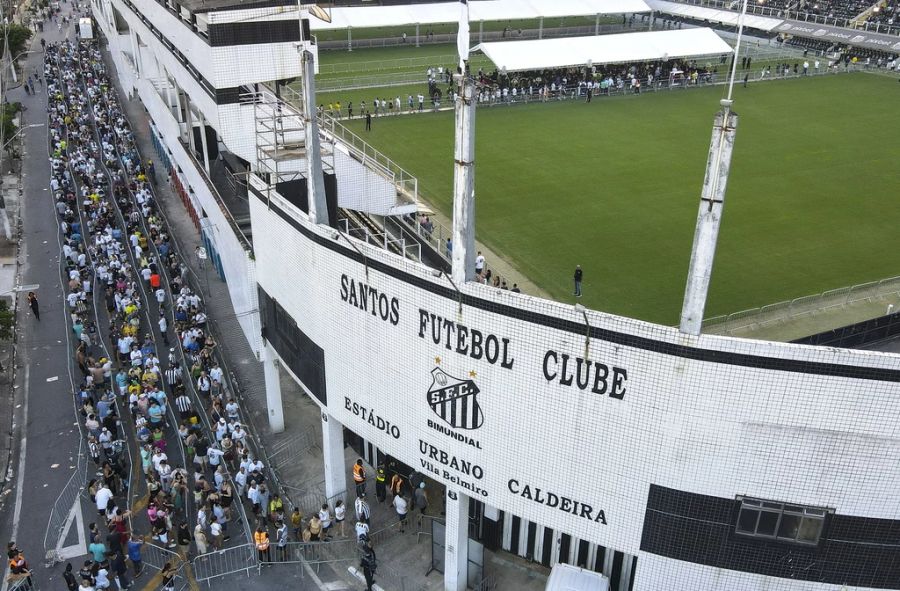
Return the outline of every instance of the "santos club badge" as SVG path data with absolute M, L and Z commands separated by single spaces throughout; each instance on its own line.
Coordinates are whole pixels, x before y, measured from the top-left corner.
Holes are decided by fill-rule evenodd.
M 484 419 L 477 397 L 480 391 L 473 380 L 464 380 L 452 377 L 437 366 L 432 372 L 433 382 L 427 393 L 428 403 L 435 414 L 445 422 L 454 428 L 472 430 L 482 426 Z

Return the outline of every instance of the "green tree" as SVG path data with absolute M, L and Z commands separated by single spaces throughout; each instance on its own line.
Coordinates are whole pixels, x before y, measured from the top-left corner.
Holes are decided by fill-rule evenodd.
M 0 299 L 0 340 L 4 341 L 8 341 L 13 338 L 14 314 L 10 308 L 6 299 Z
M 21 109 L 21 103 L 15 103 L 8 103 L 3 106 L 2 114 L 0 112 L 0 125 L 2 125 L 2 132 L 0 135 L 6 145 L 5 149 L 12 156 L 15 143 L 10 141 L 18 133 L 19 129 L 14 120 L 15 116 Z
M 0 25 L 0 29 L 3 35 L 8 35 L 8 45 L 12 56 L 17 56 L 27 49 L 27 43 L 33 33 L 29 28 L 18 24 L 8 24 L 6 25 Z M 3 57 L 3 44 L 0 42 L 0 57 Z

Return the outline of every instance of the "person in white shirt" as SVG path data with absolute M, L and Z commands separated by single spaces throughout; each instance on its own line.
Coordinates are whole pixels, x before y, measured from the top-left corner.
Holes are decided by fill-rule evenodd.
M 405 532 L 406 520 L 408 509 L 408 503 L 402 494 L 394 496 L 393 504 L 398 516 L 399 522 L 399 529 L 400 533 Z
M 329 531 L 332 525 L 332 519 L 328 504 L 326 503 L 322 505 L 322 506 L 318 514 L 322 527 L 322 538 L 326 540 L 329 536 Z
M 355 528 L 357 539 L 357 541 L 361 541 L 364 536 L 368 538 L 369 530 L 369 526 L 366 522 L 362 521 L 357 521 Z
M 95 500 L 97 509 L 99 514 L 105 516 L 108 504 L 113 497 L 113 494 L 106 484 L 103 484 L 99 490 L 95 494 Z
M 475 271 L 478 276 L 483 273 L 485 265 L 485 258 L 479 250 L 475 260 Z

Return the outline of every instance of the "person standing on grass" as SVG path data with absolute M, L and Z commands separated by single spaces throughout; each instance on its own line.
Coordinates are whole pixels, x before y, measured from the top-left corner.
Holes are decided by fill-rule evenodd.
M 371 113 L 367 110 L 365 114 L 365 130 L 367 131 L 371 131 L 371 126 L 372 118 Z
M 348 114 L 348 119 L 352 119 L 353 115 L 353 105 L 352 101 L 349 101 L 348 104 L 347 108 Z
M 576 265 L 576 268 L 574 274 L 574 295 L 577 297 L 582 297 L 582 289 L 583 272 L 580 265 Z

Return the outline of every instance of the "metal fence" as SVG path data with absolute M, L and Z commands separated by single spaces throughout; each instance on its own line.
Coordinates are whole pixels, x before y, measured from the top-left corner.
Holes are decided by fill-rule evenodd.
M 900 276 L 831 290 L 816 294 L 797 298 L 707 319 L 703 323 L 704 331 L 716 334 L 731 334 L 738 330 L 781 322 L 814 314 L 825 310 L 842 307 L 858 302 L 880 300 L 887 297 L 900 295 Z
M 59 548 L 73 508 L 79 501 L 86 487 L 88 469 L 91 463 L 86 450 L 86 444 L 84 437 L 80 437 L 75 469 L 51 508 L 47 527 L 44 539 L 44 549 L 48 556 L 48 560 L 52 558 L 51 553 L 55 553 Z
M 748 13 L 782 19 L 791 19 L 818 24 L 835 26 L 854 29 L 861 29 L 873 32 L 900 35 L 900 25 L 890 25 L 886 23 L 871 23 L 867 21 L 859 22 L 855 18 L 829 16 L 795 10 L 789 10 L 761 5 L 748 1 L 747 9 Z M 733 0 L 674 0 L 680 3 L 735 11 L 740 9 L 741 2 Z
M 249 543 L 199 555 L 191 563 L 195 580 L 199 583 L 204 581 L 209 585 L 211 580 L 218 577 L 242 572 L 249 577 L 252 569 L 258 571 L 260 563 L 257 556 L 257 551 L 254 545 Z

